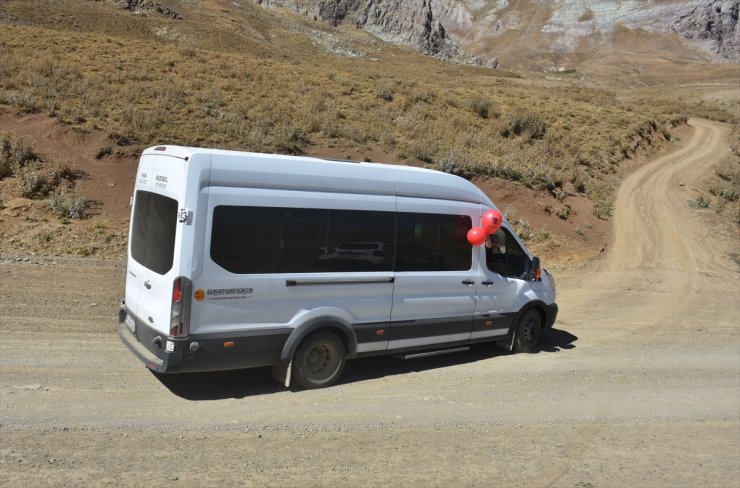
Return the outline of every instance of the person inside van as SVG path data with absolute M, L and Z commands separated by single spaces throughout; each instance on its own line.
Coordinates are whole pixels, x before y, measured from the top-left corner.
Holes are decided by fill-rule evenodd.
M 516 277 L 521 277 L 525 270 L 525 258 L 524 253 L 521 248 L 513 239 L 508 231 L 500 230 L 495 233 L 488 236 L 486 243 L 486 261 L 488 269 L 500 275 L 513 278 Z
M 488 269 L 498 274 L 506 275 L 507 261 L 506 249 L 501 247 L 501 241 L 504 237 L 501 231 L 488 235 L 485 245 L 486 249 L 486 261 Z
M 503 254 L 500 247 L 499 238 L 497 234 L 489 234 L 485 244 L 487 249 L 493 254 Z

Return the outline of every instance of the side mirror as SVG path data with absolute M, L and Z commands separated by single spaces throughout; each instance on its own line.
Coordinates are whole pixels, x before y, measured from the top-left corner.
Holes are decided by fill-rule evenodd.
M 539 257 L 533 257 L 530 263 L 529 269 L 527 275 L 528 281 L 541 281 L 541 266 Z

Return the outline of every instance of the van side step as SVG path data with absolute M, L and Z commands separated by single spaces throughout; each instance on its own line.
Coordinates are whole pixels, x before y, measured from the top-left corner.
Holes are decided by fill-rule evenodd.
M 470 350 L 468 346 L 454 348 L 416 353 L 406 354 L 400 354 L 393 357 L 401 359 L 412 359 L 453 353 L 466 351 Z

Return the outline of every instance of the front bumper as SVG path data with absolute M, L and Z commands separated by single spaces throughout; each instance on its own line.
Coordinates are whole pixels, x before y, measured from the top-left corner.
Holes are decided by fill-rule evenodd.
M 553 304 L 547 306 L 546 313 L 546 327 L 551 328 L 556 320 L 558 312 L 558 308 L 557 304 L 553 303 Z

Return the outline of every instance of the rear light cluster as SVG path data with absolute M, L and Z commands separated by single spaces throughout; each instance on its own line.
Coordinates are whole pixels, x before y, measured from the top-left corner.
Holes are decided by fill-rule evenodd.
M 170 336 L 177 338 L 182 338 L 188 336 L 189 332 L 190 313 L 192 282 L 188 279 L 183 277 L 179 277 L 174 280 L 173 285 L 171 307 Z

